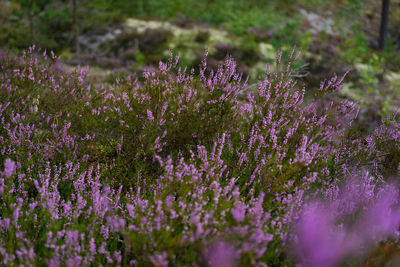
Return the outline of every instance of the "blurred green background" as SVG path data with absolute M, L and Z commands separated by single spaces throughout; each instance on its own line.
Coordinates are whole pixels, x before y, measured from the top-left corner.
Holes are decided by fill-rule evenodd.
M 17 53 L 32 44 L 59 54 L 66 69 L 71 69 L 78 64 L 91 66 L 90 73 L 94 81 L 111 82 L 118 76 L 138 75 L 145 70 L 158 65 L 158 61 L 167 59 L 170 50 L 180 55 L 181 64 L 196 69 L 207 48 L 210 53 L 208 58 L 210 67 L 216 67 L 230 54 L 236 59 L 240 71 L 249 76 L 252 82 L 263 76 L 267 63 L 273 63 L 279 49 L 283 50 L 284 58 L 294 46 L 303 50 L 295 68 L 297 76 L 309 88 L 318 88 L 321 80 L 335 73 L 342 74 L 348 69 L 352 69 L 340 93 L 355 100 L 360 100 L 365 114 L 374 114 L 378 119 L 396 110 L 400 103 L 400 1 L 391 0 L 387 45 L 384 50 L 377 50 L 381 12 L 381 0 L 337 0 L 333 1 L 317 0 L 157 0 L 74 0 L 64 1 L 42 0 L 21 0 L 17 1 L 0 1 L 0 48 Z

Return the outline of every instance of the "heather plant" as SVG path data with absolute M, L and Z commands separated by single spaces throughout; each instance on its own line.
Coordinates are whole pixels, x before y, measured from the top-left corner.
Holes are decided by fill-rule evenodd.
M 208 154 L 202 146 L 191 160 L 202 159 L 202 165 L 186 164 L 183 158 L 173 166 L 171 159 L 165 161 L 158 159 L 165 170 L 165 175 L 159 177 L 155 184 L 149 188 L 139 187 L 121 196 L 121 189 L 115 190 L 100 183 L 100 171 L 92 168 L 83 172 L 79 172 L 79 164 L 70 163 L 60 167 L 48 165 L 34 178 L 26 179 L 25 174 L 15 170 L 15 163 L 7 158 L 1 182 L 2 236 L 0 240 L 0 250 L 2 263 L 6 265 L 12 262 L 31 265 L 42 263 L 53 265 L 65 264 L 71 266 L 105 263 L 112 264 L 153 264 L 157 266 L 177 265 L 213 261 L 221 255 L 210 255 L 206 248 L 210 245 L 228 241 L 236 258 L 244 264 L 255 264 L 259 261 L 272 237 L 268 227 L 269 213 L 262 208 L 264 195 L 247 197 L 248 201 L 241 197 L 234 178 L 228 179 L 218 154 Z M 34 182 L 37 195 L 31 198 L 24 188 L 24 183 Z M 16 188 L 12 177 L 18 177 L 19 184 Z M 69 189 L 61 185 L 69 183 Z M 224 250 L 216 253 L 227 253 Z
M 77 154 L 77 136 L 71 134 L 71 123 L 81 116 L 78 103 L 89 97 L 84 83 L 85 75 L 85 69 L 78 69 L 75 73 L 68 75 L 62 72 L 56 56 L 52 53 L 49 59 L 45 50 L 39 55 L 34 52 L 36 48 L 32 47 L 20 57 L 9 56 L 5 54 L 0 57 L 1 65 L 0 84 L 1 88 L 0 95 L 2 101 L 1 105 L 2 143 L 1 158 L 12 155 L 16 160 L 42 164 L 46 161 L 56 159 L 61 162 L 75 159 Z
M 333 266 L 348 260 L 344 251 L 333 254 L 328 251 L 337 247 L 351 251 L 369 251 L 359 244 L 369 245 L 394 235 L 398 227 L 397 186 L 380 184 L 397 174 L 400 159 L 399 132 L 396 117 L 386 121 L 369 136 L 358 136 L 351 127 L 358 113 L 357 103 L 334 96 L 342 86 L 346 73 L 341 77 L 334 76 L 321 84 L 314 97 L 306 97 L 305 89 L 298 85 L 290 69 L 300 54 L 293 49 L 284 65 L 279 53 L 275 73 L 268 70 L 254 90 L 237 70 L 235 61 L 229 57 L 215 70 L 207 66 L 206 53 L 198 74 L 178 66 L 178 58 L 171 54 L 168 62 L 160 62 L 157 69 L 145 71 L 140 78 L 128 76 L 108 85 L 95 85 L 88 82 L 85 67 L 66 73 L 55 57 L 32 47 L 21 55 L 0 54 L 0 162 L 5 164 L 0 176 L 0 260 L 4 264 L 65 266 L 92 265 L 184 266 L 189 265 L 221 266 L 222 262 L 228 266 L 290 265 L 299 261 L 311 265 L 317 265 L 324 261 Z M 377 237 L 369 238 L 356 228 L 371 229 Z M 288 252 L 293 240 L 298 243 L 294 254 Z M 246 100 L 239 99 L 239 94 L 247 94 Z
M 294 57 L 294 48 L 289 57 L 289 62 L 286 67 L 281 65 L 280 56 L 278 56 L 277 63 L 278 72 L 272 73 L 268 71 L 263 81 L 259 81 L 257 93 L 248 95 L 248 102 L 240 106 L 239 112 L 244 121 L 232 134 L 233 144 L 230 150 L 232 163 L 235 171 L 239 171 L 240 182 L 246 184 L 245 188 L 252 184 L 263 184 L 264 190 L 274 192 L 281 189 L 289 181 L 301 184 L 307 175 L 316 171 L 320 172 L 330 167 L 330 162 L 334 156 L 340 143 L 339 139 L 348 131 L 350 125 L 357 115 L 356 103 L 347 100 L 339 101 L 334 101 L 328 96 L 341 88 L 344 77 L 339 78 L 335 75 L 327 82 L 322 83 L 313 101 L 304 102 L 305 88 L 300 88 L 291 76 L 290 66 L 298 56 Z
M 240 89 L 244 88 L 247 83 L 240 83 L 241 75 L 237 74 L 235 62 L 229 58 L 214 74 L 214 70 L 206 77 L 206 63 L 204 59 L 199 78 L 194 78 L 193 69 L 189 75 L 185 69 L 177 68 L 178 58 L 173 59 L 172 54 L 168 63 L 160 63 L 158 70 L 145 72 L 142 80 L 134 79 L 130 77 L 119 81 L 109 88 L 100 88 L 90 102 L 85 103 L 86 114 L 82 119 L 85 123 L 81 128 L 86 129 L 90 136 L 96 136 L 94 140 L 100 143 L 103 151 L 95 151 L 93 156 L 98 160 L 101 155 L 109 154 L 103 159 L 108 162 L 112 158 L 116 167 L 113 169 L 121 173 L 123 179 L 129 179 L 128 174 L 140 170 L 141 166 L 153 173 L 157 167 L 153 160 L 154 155 L 166 156 L 170 155 L 175 158 L 179 155 L 188 156 L 191 149 L 196 149 L 198 145 L 203 145 L 210 150 L 216 138 L 233 127 L 237 115 L 233 108 L 238 102 L 236 97 Z

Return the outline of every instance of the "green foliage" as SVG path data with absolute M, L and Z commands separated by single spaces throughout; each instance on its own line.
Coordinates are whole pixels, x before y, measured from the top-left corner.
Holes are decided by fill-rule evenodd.
M 361 75 L 361 83 L 365 85 L 368 94 L 372 94 L 376 95 L 379 94 L 379 87 L 378 89 L 379 82 L 378 75 L 382 75 L 383 71 L 382 67 L 385 62 L 384 61 L 385 59 L 378 56 L 379 55 L 373 54 L 365 68 L 362 71 L 360 75 Z
M 362 30 L 362 24 L 356 24 L 351 27 L 351 31 L 355 33 L 351 35 L 346 35 L 343 33 L 344 40 L 339 48 L 341 58 L 347 63 L 351 63 L 364 62 L 364 60 L 368 60 L 372 51 L 372 50 L 365 35 Z

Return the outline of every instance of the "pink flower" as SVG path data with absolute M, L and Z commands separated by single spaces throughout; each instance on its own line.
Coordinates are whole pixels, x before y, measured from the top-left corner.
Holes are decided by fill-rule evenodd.
M 6 159 L 4 164 L 5 168 L 3 173 L 6 177 L 7 178 L 8 178 L 13 174 L 15 173 L 16 169 L 15 161 L 14 163 L 11 159 L 7 158 L 9 159 Z
M 303 262 L 308 266 L 336 266 L 345 260 L 346 256 L 357 253 L 361 254 L 366 252 L 369 246 L 373 245 L 376 241 L 380 241 L 395 235 L 400 224 L 400 209 L 398 201 L 399 191 L 394 185 L 386 185 L 374 194 L 370 187 L 369 181 L 366 179 L 361 181 L 361 183 L 351 180 L 342 190 L 337 192 L 336 196 L 328 201 L 317 201 L 304 206 L 299 223 L 297 225 L 297 252 Z M 353 220 L 352 224 L 346 223 L 346 219 L 351 214 Z M 354 216 L 361 211 L 360 216 Z
M 151 263 L 158 267 L 164 267 L 168 266 L 167 254 L 164 250 L 164 252 L 150 256 L 149 257 Z
M 219 242 L 211 246 L 206 252 L 206 257 L 208 261 L 209 266 L 214 267 L 233 267 L 236 265 L 235 262 L 237 258 L 237 255 L 235 255 L 235 251 L 233 245 L 231 245 L 225 242 L 221 241 L 219 241 Z
M 242 222 L 244 220 L 245 214 L 245 208 L 244 204 L 241 203 L 239 204 L 231 210 L 232 215 L 234 219 L 238 222 Z
M 154 117 L 151 111 L 149 110 L 147 110 L 147 115 L 149 120 L 152 121 L 154 120 Z

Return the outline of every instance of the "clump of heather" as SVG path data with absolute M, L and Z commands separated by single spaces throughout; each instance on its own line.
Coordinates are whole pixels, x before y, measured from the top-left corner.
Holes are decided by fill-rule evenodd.
M 73 74 L 62 73 L 58 59 L 51 51 L 50 55 L 45 51 L 39 51 L 33 46 L 20 56 L 13 56 L 6 54 L 0 55 L 0 118 L 2 126 L 0 130 L 0 159 L 4 160 L 7 157 L 11 157 L 20 162 L 25 162 L 23 167 L 43 165 L 46 161 L 51 160 L 64 163 L 68 160 L 76 160 L 78 153 L 78 142 L 91 138 L 88 136 L 78 136 L 71 133 L 71 127 L 80 126 L 75 124 L 82 116 L 80 106 L 85 99 L 90 98 L 86 81 L 86 69 L 77 68 Z
M 145 71 L 141 78 L 127 77 L 106 85 L 89 84 L 84 67 L 68 73 L 63 70 L 56 56 L 32 47 L 21 55 L 0 54 L 0 163 L 5 165 L 0 172 L 0 260 L 3 264 L 66 266 L 107 265 L 169 266 L 187 265 L 214 266 L 236 266 L 289 265 L 295 262 L 314 265 L 324 262 L 333 266 L 348 260 L 346 251 L 360 251 L 360 256 L 376 241 L 395 236 L 398 225 L 397 187 L 380 185 L 397 173 L 400 152 L 398 124 L 394 120 L 383 123 L 370 137 L 355 136 L 351 126 L 358 113 L 357 104 L 334 95 L 342 86 L 344 77 L 334 76 L 316 89 L 314 97 L 305 97 L 305 91 L 291 75 L 291 66 L 300 54 L 293 49 L 285 66 L 278 55 L 276 72 L 271 73 L 267 67 L 265 78 L 258 82 L 256 90 L 249 90 L 247 82 L 237 70 L 235 61 L 229 57 L 217 70 L 208 70 L 206 54 L 198 73 L 178 67 L 178 58 L 171 55 L 168 62 L 159 64 L 158 69 Z M 286 251 L 297 241 L 294 257 Z M 360 179 L 348 182 L 348 177 L 359 177 L 356 172 L 363 174 Z M 240 94 L 247 94 L 246 100 L 238 99 Z M 360 229 L 370 229 L 371 237 Z M 370 223 L 377 217 L 388 218 Z M 333 254 L 328 251 L 337 248 L 338 253 Z
M 264 195 L 241 197 L 234 178 L 230 178 L 218 153 L 207 153 L 203 147 L 199 147 L 190 160 L 190 165 L 182 158 L 174 164 L 171 159 L 158 159 L 166 172 L 150 187 L 137 187 L 122 196 L 121 191 L 102 184 L 99 168 L 80 172 L 80 165 L 71 163 L 59 167 L 48 164 L 36 178 L 27 178 L 25 174 L 15 170 L 14 162 L 7 159 L 1 186 L 1 227 L 0 250 L 2 263 L 6 265 L 12 262 L 34 265 L 45 262 L 50 265 L 62 265 L 73 266 L 105 263 L 112 264 L 154 265 L 161 266 L 188 264 L 195 262 L 211 264 L 219 257 L 224 257 L 225 250 L 216 251 L 213 255 L 206 249 L 224 242 L 229 245 L 235 258 L 243 263 L 256 265 L 260 260 L 272 238 L 268 224 L 270 215 L 262 206 Z M 35 196 L 31 196 L 22 188 L 29 183 L 34 183 Z M 16 188 L 13 176 L 21 183 Z M 202 164 L 193 163 L 200 159 Z

